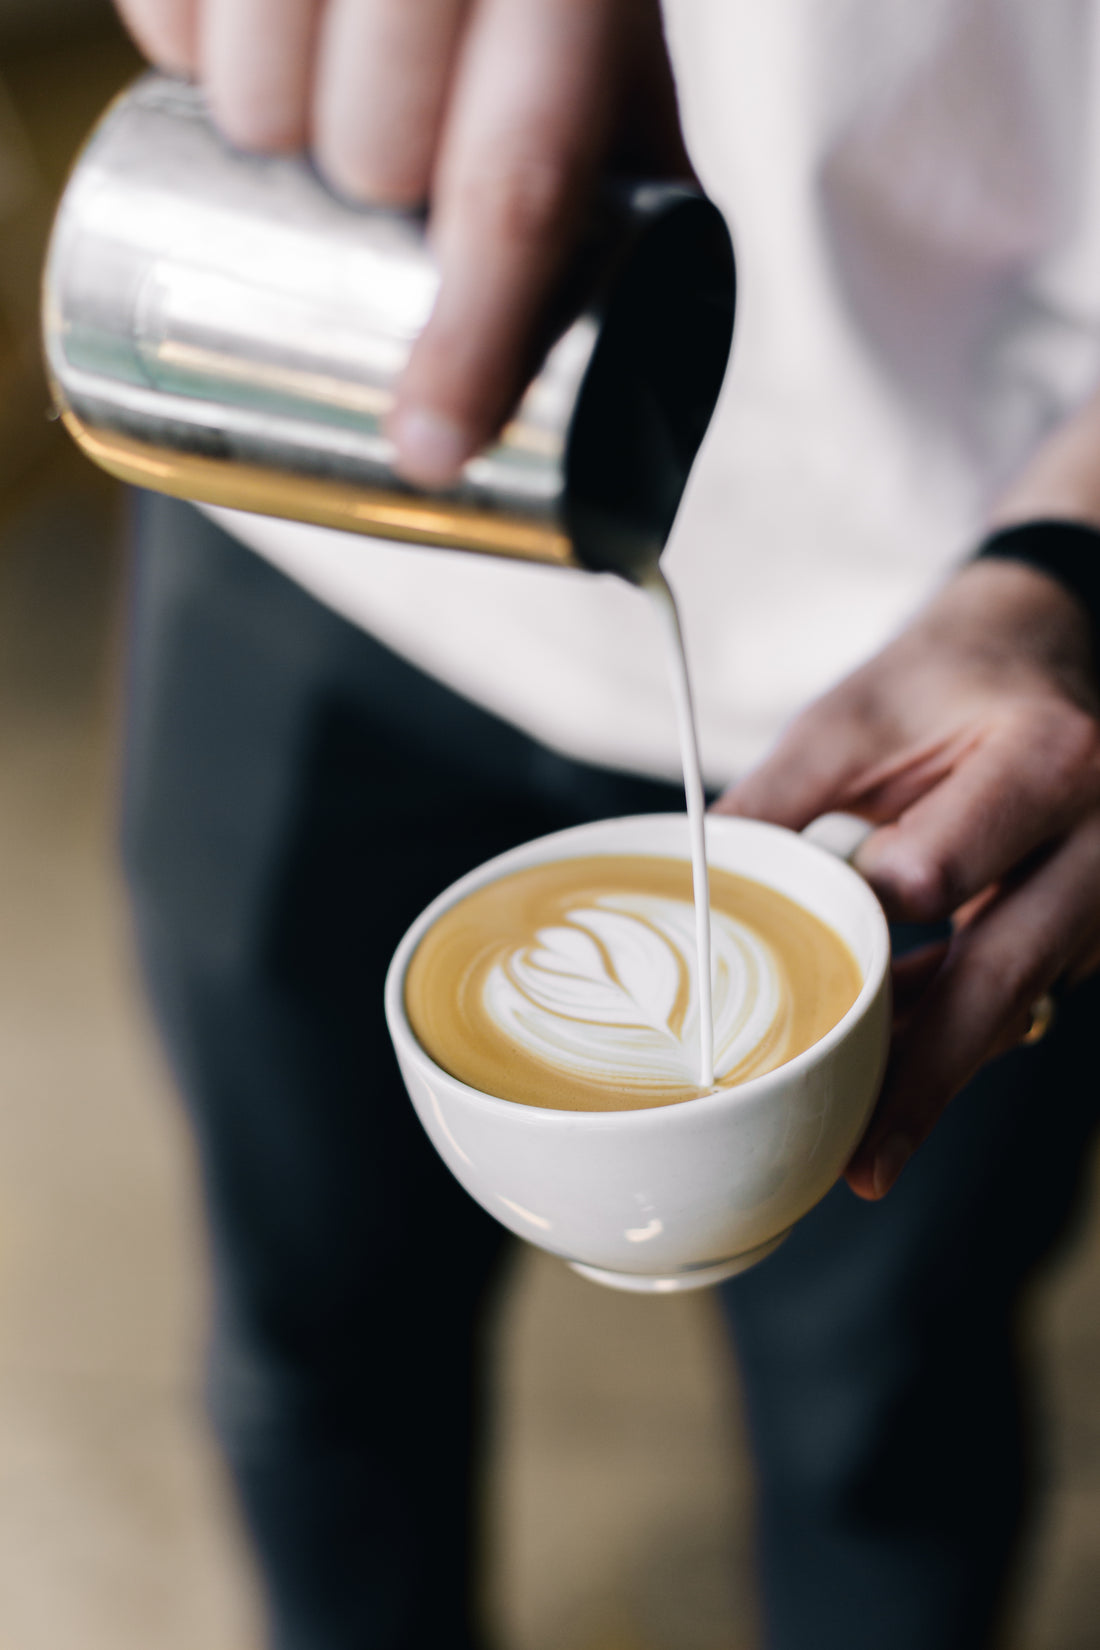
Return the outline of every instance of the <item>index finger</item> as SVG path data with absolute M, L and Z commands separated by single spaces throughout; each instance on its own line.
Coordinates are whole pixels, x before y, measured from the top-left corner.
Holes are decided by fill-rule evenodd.
M 530 367 L 529 350 L 539 316 L 575 239 L 607 139 L 610 113 L 607 83 L 613 69 L 620 0 L 482 0 L 465 39 L 435 179 L 432 226 L 443 280 L 433 316 L 415 347 L 399 390 L 391 427 L 403 472 L 422 485 L 443 485 L 494 431 L 510 408 Z

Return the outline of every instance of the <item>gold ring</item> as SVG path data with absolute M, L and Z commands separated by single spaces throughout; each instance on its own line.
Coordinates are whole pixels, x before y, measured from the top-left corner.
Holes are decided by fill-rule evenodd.
M 1023 1046 L 1035 1045 L 1048 1033 L 1055 1016 L 1055 1005 L 1052 995 L 1045 993 L 1032 1005 L 1030 1022 L 1026 1031 L 1020 1041 Z

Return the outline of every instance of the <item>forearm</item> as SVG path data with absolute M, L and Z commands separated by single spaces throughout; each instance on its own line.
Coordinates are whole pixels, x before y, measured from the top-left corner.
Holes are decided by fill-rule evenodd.
M 990 525 L 994 529 L 1038 519 L 1072 520 L 1100 528 L 1100 388 L 1087 402 L 1048 435 L 1001 496 L 993 512 Z

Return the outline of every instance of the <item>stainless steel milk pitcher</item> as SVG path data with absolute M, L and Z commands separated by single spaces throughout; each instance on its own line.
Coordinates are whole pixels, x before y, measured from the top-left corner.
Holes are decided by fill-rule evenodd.
M 327 191 L 305 158 L 247 156 L 230 148 L 210 123 L 199 90 L 151 73 L 114 103 L 91 136 L 73 172 L 56 218 L 44 281 L 45 349 L 58 411 L 78 443 L 101 466 L 126 481 L 186 498 L 391 538 L 632 574 L 662 549 L 721 387 L 732 335 L 735 279 L 728 232 L 716 207 L 690 189 L 654 184 L 606 194 L 567 284 L 576 301 L 498 444 L 467 464 L 459 484 L 443 493 L 419 491 L 397 477 L 385 425 L 395 383 L 431 310 L 438 283 L 422 215 L 350 205 Z

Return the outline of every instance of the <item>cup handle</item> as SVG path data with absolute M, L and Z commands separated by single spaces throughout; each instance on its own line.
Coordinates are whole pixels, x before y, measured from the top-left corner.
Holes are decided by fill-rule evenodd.
M 841 812 L 833 812 L 819 816 L 800 832 L 805 840 L 850 864 L 859 848 L 873 832 L 876 827 L 861 817 Z

